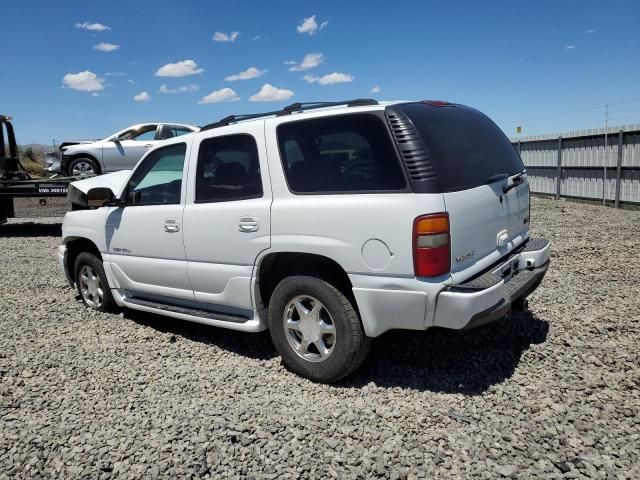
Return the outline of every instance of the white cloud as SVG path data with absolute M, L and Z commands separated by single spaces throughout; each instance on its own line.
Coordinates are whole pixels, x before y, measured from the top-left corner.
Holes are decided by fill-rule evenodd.
M 80 91 L 93 92 L 104 90 L 104 79 L 100 78 L 93 72 L 85 70 L 77 73 L 67 73 L 63 78 L 63 85 L 74 90 Z
M 223 32 L 217 31 L 216 31 L 212 39 L 217 42 L 234 42 L 240 34 L 239 32 L 235 31 L 232 32 L 228 34 Z
M 95 92 L 94 91 L 91 95 L 91 97 L 95 97 L 102 96 L 99 93 Z
M 106 76 L 123 77 L 129 75 L 125 72 L 122 72 L 117 71 L 113 72 L 106 72 L 105 75 Z
M 224 88 L 219 90 L 214 91 L 208 95 L 207 95 L 197 102 L 200 104 L 204 104 L 237 101 L 241 99 L 232 88 Z
M 164 77 L 182 77 L 201 73 L 205 70 L 198 67 L 197 63 L 193 60 L 187 59 L 188 60 L 179 61 L 175 63 L 169 63 L 159 68 L 155 74 L 155 76 Z
M 260 91 L 250 97 L 250 101 L 255 102 L 280 101 L 286 100 L 290 98 L 294 95 L 293 91 L 285 89 L 281 89 L 273 86 L 267 83 L 262 86 Z
M 134 85 L 136 83 L 133 79 L 129 79 L 126 81 L 132 85 Z
M 576 46 L 574 45 L 567 45 L 566 48 L 567 50 L 571 50 L 576 48 Z
M 248 69 L 237 74 L 232 75 L 225 77 L 225 81 L 229 81 L 246 80 L 256 78 L 263 76 L 266 72 L 266 70 L 261 70 L 255 67 L 249 67 Z
M 75 28 L 83 29 L 91 31 L 100 31 L 111 30 L 111 27 L 104 25 L 100 23 L 87 22 L 83 22 L 81 23 L 77 23 L 75 24 Z
M 381 90 L 381 88 L 377 85 L 372 88 L 371 87 L 370 93 L 379 93 Z
M 308 70 L 314 68 L 318 66 L 324 62 L 324 58 L 323 53 L 317 52 L 315 53 L 310 53 L 305 56 L 300 64 L 290 61 L 285 62 L 285 64 L 292 65 L 289 69 L 289 71 L 303 71 Z
M 285 66 L 286 65 L 296 65 L 297 63 L 297 62 L 292 60 L 288 60 L 283 62 Z
M 259 35 L 255 35 L 257 36 L 252 37 L 252 40 L 260 40 L 261 38 L 261 36 Z
M 309 83 L 317 83 L 321 85 L 331 85 L 339 83 L 348 83 L 353 81 L 353 75 L 338 72 L 334 72 L 320 77 L 311 75 L 306 75 L 302 78 Z
M 93 47 L 93 49 L 98 50 L 104 52 L 111 52 L 120 48 L 120 45 L 110 43 L 102 42 Z
M 145 102 L 150 100 L 151 98 L 149 94 L 145 91 L 143 91 L 133 97 L 134 100 L 138 102 Z
M 327 26 L 329 22 L 324 20 L 319 26 L 316 20 L 316 15 L 311 15 L 313 16 L 307 18 L 303 18 L 300 22 L 297 27 L 297 31 L 302 34 L 307 33 L 310 35 L 313 35 Z
M 177 88 L 171 89 L 166 85 L 162 84 L 159 89 L 159 92 L 163 94 L 186 93 L 194 92 L 199 90 L 199 86 L 195 84 L 190 84 L 182 86 Z
M 591 29 L 587 29 L 585 32 L 585 34 L 590 34 L 595 33 L 595 30 Z

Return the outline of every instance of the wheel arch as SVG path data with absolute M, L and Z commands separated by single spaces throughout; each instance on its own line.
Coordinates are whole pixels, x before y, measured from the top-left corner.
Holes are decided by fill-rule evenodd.
M 75 282 L 75 270 L 74 268 L 75 262 L 79 254 L 83 252 L 87 252 L 93 254 L 102 262 L 102 256 L 98 247 L 93 241 L 84 237 L 67 237 L 64 242 L 67 248 L 67 252 L 65 260 L 65 266 L 71 280 Z
M 357 304 L 352 290 L 353 286 L 345 269 L 336 261 L 326 256 L 314 253 L 294 251 L 279 251 L 277 252 L 269 252 L 258 260 L 255 275 L 257 281 L 255 286 L 256 304 L 259 308 L 267 308 L 274 289 L 281 280 L 291 275 L 310 275 L 319 277 L 335 286 L 349 299 L 357 311 Z
M 98 168 L 98 174 L 103 174 L 102 169 L 103 171 L 102 165 L 99 159 L 94 155 L 90 153 L 86 152 L 79 152 L 81 153 L 76 153 L 68 156 L 68 160 L 67 162 L 66 169 L 69 170 L 71 165 L 75 160 L 84 158 L 91 160 L 95 162 Z

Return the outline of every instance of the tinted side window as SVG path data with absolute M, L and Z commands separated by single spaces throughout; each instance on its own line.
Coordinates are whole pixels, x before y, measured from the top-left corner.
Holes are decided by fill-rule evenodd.
M 136 170 L 129 183 L 127 191 L 129 205 L 146 205 L 179 204 L 182 184 L 182 178 L 186 149 L 186 145 L 182 143 L 162 148 L 151 153 Z
M 277 128 L 280 153 L 290 191 L 301 193 L 356 192 L 377 191 L 397 191 L 406 189 L 406 182 L 402 169 L 390 140 L 386 127 L 377 116 L 366 114 L 355 114 L 284 123 Z
M 453 191 L 473 188 L 484 184 L 487 179 L 495 175 L 502 174 L 513 175 L 524 170 L 524 166 L 516 150 L 500 129 L 486 116 L 477 110 L 460 105 L 447 107 L 431 106 L 420 103 L 397 105 L 397 108 L 409 117 L 424 139 L 435 167 L 439 181 L 444 191 Z
M 195 202 L 213 202 L 263 197 L 263 193 L 257 146 L 254 138 L 250 135 L 243 134 L 205 139 L 200 145 L 196 178 Z

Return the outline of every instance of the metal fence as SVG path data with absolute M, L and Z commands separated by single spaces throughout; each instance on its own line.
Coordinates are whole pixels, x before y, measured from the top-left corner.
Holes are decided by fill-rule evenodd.
M 564 197 L 611 202 L 617 207 L 621 204 L 633 204 L 640 205 L 640 124 L 590 130 L 574 131 L 559 135 L 549 135 L 513 138 L 511 140 L 520 153 L 527 170 L 532 192 Z

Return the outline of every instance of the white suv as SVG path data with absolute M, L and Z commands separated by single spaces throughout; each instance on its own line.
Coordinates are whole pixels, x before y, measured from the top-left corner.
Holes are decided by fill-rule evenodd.
M 191 134 L 168 140 L 145 155 L 132 172 L 120 172 L 74 183 L 69 194 L 74 202 L 90 208 L 66 214 L 59 257 L 70 284 L 76 285 L 85 304 L 100 311 L 124 307 L 251 333 L 267 329 L 286 366 L 301 375 L 319 382 L 334 382 L 353 372 L 365 359 L 372 339 L 391 329 L 423 330 L 435 326 L 457 329 L 474 327 L 505 316 L 512 307 L 523 308 L 524 298 L 536 288 L 549 268 L 549 241 L 529 238 L 529 188 L 524 167 L 518 153 L 496 125 L 480 112 L 465 106 L 436 101 L 380 103 L 369 99 L 348 102 L 295 104 L 276 112 L 255 115 L 231 116 Z

